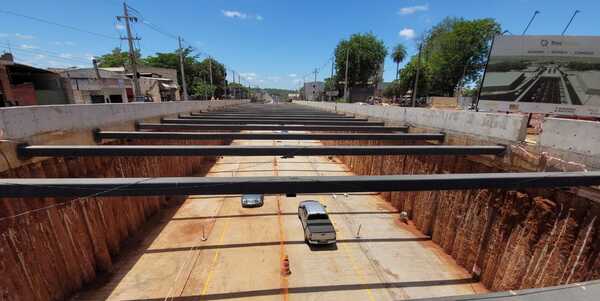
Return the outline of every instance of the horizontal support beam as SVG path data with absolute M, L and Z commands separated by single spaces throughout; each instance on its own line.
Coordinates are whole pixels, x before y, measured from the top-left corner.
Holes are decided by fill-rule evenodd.
M 553 188 L 600 185 L 600 172 L 557 172 L 450 174 L 372 176 L 353 176 L 263 177 L 181 177 L 147 178 L 16 178 L 0 179 L 0 197 L 70 197 L 101 196 L 139 196 L 184 195 L 241 194 L 250 193 L 283 194 L 353 192 L 416 191 L 451 190 L 494 188 L 513 189 L 540 188 L 548 187 Z
M 232 140 L 236 139 L 251 140 L 324 140 L 330 141 L 343 140 L 375 140 L 398 141 L 423 140 L 431 140 L 444 141 L 445 134 L 439 133 L 337 133 L 241 133 L 219 132 L 157 132 L 135 131 L 104 131 L 94 130 L 94 137 L 99 144 L 104 139 L 156 139 L 179 140 Z
M 366 156 L 373 155 L 500 155 L 506 150 L 504 146 L 463 146 L 429 145 L 391 146 L 209 146 L 187 145 L 59 145 L 31 146 L 21 145 L 17 149 L 19 155 L 23 157 L 85 156 L 325 156 L 342 155 Z
M 188 119 L 166 118 L 161 118 L 161 123 L 170 124 L 241 124 L 279 124 L 286 125 L 284 124 L 303 125 L 319 125 L 352 126 L 384 126 L 385 122 L 352 121 L 354 120 L 333 121 L 325 120 L 284 120 L 281 119 L 277 120 L 263 120 L 265 121 L 246 119 Z
M 341 117 L 309 117 L 287 116 L 273 116 L 275 117 L 261 115 L 243 116 L 225 116 L 219 115 L 215 116 L 211 115 L 205 115 L 201 116 L 180 114 L 179 113 L 178 118 L 183 119 L 196 119 L 200 120 L 209 119 L 226 120 L 230 119 L 239 120 L 249 120 L 253 121 L 258 120 L 289 120 L 316 121 L 362 121 L 364 122 L 369 120 L 365 118 Z
M 299 131 L 319 131 L 342 132 L 406 132 L 409 128 L 405 126 L 394 127 L 374 126 L 318 126 L 270 125 L 238 125 L 216 124 L 209 125 L 197 124 L 175 124 L 153 123 L 138 123 L 136 129 L 141 130 L 176 130 L 213 131 L 231 131 L 254 130 L 276 130 Z
M 353 118 L 351 116 L 340 114 L 324 112 L 310 112 L 296 113 L 274 112 L 219 112 L 193 113 L 193 112 L 189 114 L 192 116 L 223 116 L 242 117 L 247 116 L 251 117 L 256 116 L 281 117 L 279 116 L 286 117 L 340 117 Z

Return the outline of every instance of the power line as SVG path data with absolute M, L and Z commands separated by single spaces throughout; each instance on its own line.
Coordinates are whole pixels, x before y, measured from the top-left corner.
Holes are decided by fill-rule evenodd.
M 3 9 L 0 9 L 0 13 L 16 16 L 44 23 L 61 27 L 75 31 L 81 32 L 100 37 L 113 40 L 119 39 L 120 38 L 107 35 L 100 33 L 90 31 L 69 25 L 62 24 L 52 21 L 43 19 L 14 12 Z

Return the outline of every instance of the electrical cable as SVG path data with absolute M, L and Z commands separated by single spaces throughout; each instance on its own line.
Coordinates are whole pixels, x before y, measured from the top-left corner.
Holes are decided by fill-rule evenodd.
M 19 13 L 14 12 L 3 9 L 0 9 L 0 13 L 2 13 L 20 17 L 25 18 L 39 22 L 57 26 L 80 32 L 85 33 L 99 37 L 100 37 L 113 40 L 116 39 L 120 39 L 117 37 L 115 37 L 107 35 L 100 33 L 94 32 L 69 25 L 62 24 L 52 21 L 43 19 L 36 17 L 26 15 Z

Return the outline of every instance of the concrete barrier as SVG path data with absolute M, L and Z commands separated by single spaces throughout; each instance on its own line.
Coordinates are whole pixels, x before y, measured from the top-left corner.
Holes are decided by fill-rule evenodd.
M 517 142 L 526 140 L 527 116 L 520 114 L 487 113 L 467 111 L 445 110 L 439 110 L 423 108 L 410 108 L 390 106 L 366 105 L 339 103 L 295 101 L 295 103 L 306 105 L 328 111 L 357 115 L 374 119 L 379 119 L 391 124 L 405 124 L 420 127 L 436 129 L 447 132 L 456 132 L 493 140 L 499 139 L 503 142 Z
M 62 131 L 74 131 L 104 126 L 114 123 L 119 123 L 187 112 L 205 110 L 214 110 L 225 106 L 236 105 L 247 102 L 247 100 L 221 100 L 217 101 L 186 101 L 155 103 L 94 104 L 76 105 L 59 105 L 0 108 L 0 140 L 18 140 L 46 133 Z
M 539 142 L 541 147 L 561 150 L 589 156 L 600 156 L 600 122 L 553 118 L 545 118 L 542 124 L 542 131 Z

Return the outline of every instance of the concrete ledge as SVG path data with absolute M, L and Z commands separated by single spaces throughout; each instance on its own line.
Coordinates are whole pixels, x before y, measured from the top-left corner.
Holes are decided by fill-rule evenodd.
M 540 136 L 540 142 L 541 147 L 561 150 L 589 156 L 600 156 L 600 122 L 553 118 L 545 118 L 542 125 L 543 130 Z
M 410 108 L 390 106 L 363 105 L 355 104 L 319 102 L 296 101 L 297 104 L 306 105 L 328 111 L 357 115 L 382 120 L 392 124 L 406 124 L 421 127 L 437 129 L 448 132 L 454 132 L 466 134 L 494 140 L 499 139 L 503 142 L 517 142 L 524 141 L 526 137 L 527 121 L 527 116 L 519 114 L 486 113 L 466 111 L 440 110 L 421 108 Z
M 46 133 L 60 131 L 74 131 L 105 126 L 110 124 L 144 119 L 149 118 L 201 110 L 214 110 L 225 106 L 236 105 L 247 102 L 247 100 L 221 100 L 217 101 L 186 101 L 155 103 L 94 104 L 76 105 L 59 105 L 0 108 L 0 140 L 20 140 Z

